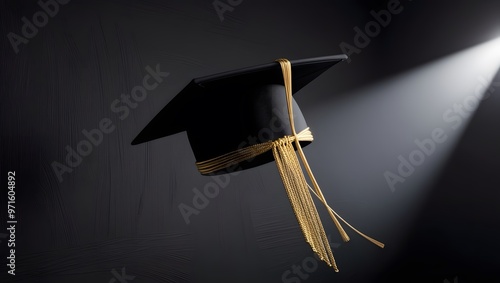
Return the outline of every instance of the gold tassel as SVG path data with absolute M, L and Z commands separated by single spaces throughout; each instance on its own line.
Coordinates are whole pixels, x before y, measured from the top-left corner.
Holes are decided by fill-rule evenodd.
M 302 232 L 306 240 L 310 245 L 312 249 L 317 255 L 337 272 L 338 272 L 337 266 L 321 221 L 311 195 L 308 190 L 308 185 L 302 171 L 292 143 L 292 138 L 288 136 L 274 142 L 273 151 L 274 158 L 290 202 Z

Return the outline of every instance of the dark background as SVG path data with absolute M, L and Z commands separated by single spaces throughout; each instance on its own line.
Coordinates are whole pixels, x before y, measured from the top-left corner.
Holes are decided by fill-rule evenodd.
M 1 1 L 0 162 L 1 186 L 0 227 L 6 226 L 7 172 L 16 170 L 16 248 L 16 277 L 7 275 L 5 261 L 8 251 L 4 227 L 0 232 L 1 282 L 112 282 L 116 272 L 136 276 L 127 282 L 282 282 L 284 272 L 311 260 L 312 253 L 301 234 L 276 169 L 272 163 L 229 177 L 229 184 L 187 225 L 177 207 L 182 203 L 192 206 L 193 188 L 202 189 L 211 179 L 198 174 L 185 132 L 135 147 L 129 144 L 147 122 L 193 78 L 242 67 L 270 62 L 279 57 L 298 59 L 342 53 L 340 42 L 353 43 L 355 26 L 362 27 L 373 19 L 369 12 L 387 8 L 388 1 L 244 1 L 220 19 L 211 1 L 111 0 L 70 1 L 15 54 L 6 34 L 12 32 L 21 35 L 22 17 L 30 19 L 40 8 L 36 1 Z M 325 228 L 331 238 L 340 274 L 320 263 L 305 277 L 292 282 L 455 282 L 500 282 L 500 208 L 499 204 L 500 134 L 500 103 L 499 90 L 483 101 L 466 126 L 456 133 L 448 132 L 451 142 L 447 142 L 393 192 L 382 175 L 387 170 L 396 171 L 399 155 L 407 156 L 415 147 L 413 140 L 427 138 L 435 127 L 445 127 L 441 114 L 463 98 L 442 86 L 463 80 L 448 71 L 425 71 L 415 84 L 400 83 L 413 80 L 412 71 L 500 36 L 500 1 L 401 1 L 402 9 L 359 54 L 351 55 L 352 62 L 338 64 L 294 96 L 315 135 L 315 142 L 304 150 L 329 203 L 351 224 L 386 244 L 386 249 L 377 248 L 347 229 L 352 242 L 343 243 L 324 210 L 320 208 Z M 73 148 L 84 138 L 82 131 L 97 128 L 102 118 L 110 118 L 116 128 L 60 182 L 50 165 L 55 161 L 64 163 L 67 145 Z M 148 65 L 171 74 L 122 120 L 109 109 L 112 102 L 141 83 Z M 457 68 L 466 72 L 477 58 L 471 58 Z M 231 129 L 214 128 L 214 136 L 206 142 L 217 142 L 217 134 Z M 391 100 L 380 94 L 391 89 Z M 493 71 L 494 81 L 500 82 L 500 75 Z

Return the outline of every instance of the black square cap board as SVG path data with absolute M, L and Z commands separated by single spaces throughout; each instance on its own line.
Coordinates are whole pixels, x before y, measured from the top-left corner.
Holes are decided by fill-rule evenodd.
M 278 61 L 265 64 L 254 66 L 202 77 L 194 79 L 161 110 L 147 125 L 131 143 L 135 145 L 178 133 L 183 131 L 187 132 L 188 138 L 197 162 L 210 159 L 236 150 L 242 147 L 277 139 L 291 134 L 286 101 L 283 75 Z M 347 59 L 345 54 L 295 60 L 290 60 L 292 72 L 292 89 L 293 95 L 335 64 Z M 274 160 L 271 152 L 267 152 L 258 156 L 240 163 L 213 173 L 218 174 L 255 167 Z M 294 125 L 298 132 L 306 128 L 307 124 L 295 100 L 293 100 Z M 301 146 L 306 146 L 311 141 L 301 141 Z
M 362 233 L 349 224 L 329 206 L 308 164 L 302 148 L 313 140 L 312 135 L 300 110 L 292 95 L 304 87 L 328 69 L 339 62 L 346 60 L 347 55 L 337 55 L 297 60 L 279 59 L 271 63 L 194 79 L 160 111 L 134 140 L 131 144 L 137 144 L 186 131 L 195 157 L 198 170 L 204 175 L 228 173 L 254 167 L 274 160 L 276 164 L 297 220 L 305 238 L 319 258 L 338 271 L 336 263 L 320 218 L 312 198 L 311 192 L 323 203 L 344 241 L 349 241 L 349 237 L 341 225 L 340 220 L 361 236 L 383 249 L 384 244 Z M 302 169 L 306 171 L 312 186 L 307 183 Z M 300 163 L 295 150 L 303 163 Z

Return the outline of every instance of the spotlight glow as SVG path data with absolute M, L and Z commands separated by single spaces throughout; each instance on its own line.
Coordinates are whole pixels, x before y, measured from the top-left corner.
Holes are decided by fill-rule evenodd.
M 307 113 L 308 121 L 318 137 L 315 141 L 318 152 L 316 156 L 310 151 L 311 164 L 319 164 L 326 158 L 334 163 L 329 166 L 315 167 L 317 177 L 322 180 L 326 199 L 342 200 L 333 203 L 338 209 L 349 215 L 355 215 L 356 211 L 350 211 L 354 204 L 359 211 L 359 203 L 365 208 L 364 214 L 369 213 L 372 219 L 384 220 L 363 223 L 363 228 L 382 239 L 390 239 L 391 245 L 397 250 L 398 241 L 404 238 L 406 229 L 412 224 L 412 219 L 420 208 L 423 199 L 459 140 L 478 104 L 488 102 L 485 92 L 491 91 L 492 81 L 500 66 L 500 38 L 498 38 L 450 55 L 418 67 L 376 84 L 342 95 L 343 99 L 332 104 L 326 103 L 314 113 Z M 414 161 L 417 156 L 426 159 L 414 163 L 412 173 L 401 177 L 405 180 L 397 183 L 392 190 L 383 173 L 389 171 L 399 175 L 400 156 L 409 161 L 413 153 Z M 436 146 L 424 155 L 415 155 L 415 151 L 423 151 L 420 146 L 424 140 L 433 140 Z M 353 217 L 353 222 L 363 222 L 363 218 L 357 219 Z M 319 136 L 323 133 L 332 133 L 331 136 Z M 398 227 L 398 235 L 394 235 L 395 227 Z M 337 188 L 334 193 L 327 188 Z M 499 89 L 493 95 L 500 95 Z

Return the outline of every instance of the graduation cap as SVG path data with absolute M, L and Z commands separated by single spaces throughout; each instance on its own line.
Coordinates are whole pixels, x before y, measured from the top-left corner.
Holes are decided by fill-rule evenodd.
M 207 76 L 194 79 L 157 114 L 131 143 L 135 145 L 186 131 L 200 173 L 204 175 L 222 174 L 252 168 L 269 162 L 275 161 L 291 204 L 305 238 L 319 258 L 338 271 L 328 240 L 312 198 L 313 194 L 324 204 L 345 242 L 350 240 L 339 221 L 339 219 L 362 236 L 383 248 L 383 244 L 361 233 L 336 214 L 327 203 L 314 177 L 301 148 L 313 142 L 313 137 L 299 108 L 292 95 L 297 92 L 335 64 L 347 59 L 346 54 L 337 55 L 297 60 L 280 59 L 270 63 Z M 313 186 L 307 183 L 302 168 L 302 164 Z

